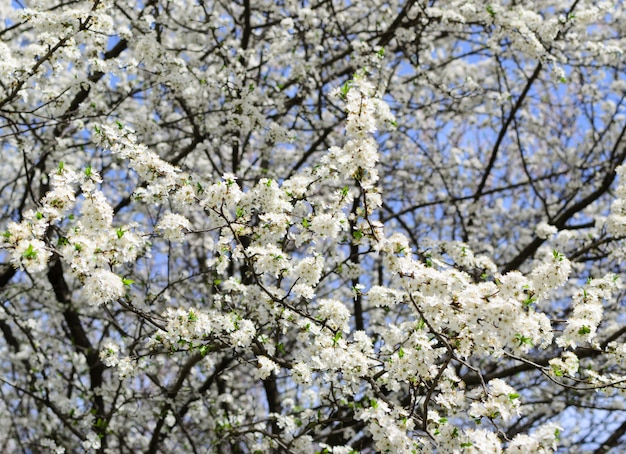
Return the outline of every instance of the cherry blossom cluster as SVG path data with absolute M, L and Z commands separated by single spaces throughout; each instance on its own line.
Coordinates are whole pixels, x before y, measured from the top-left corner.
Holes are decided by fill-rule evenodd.
M 14 266 L 25 269 L 33 274 L 46 270 L 48 261 L 55 255 L 68 264 L 72 272 L 84 287 L 84 300 L 89 304 L 96 305 L 117 300 L 125 294 L 124 278 L 110 269 L 134 262 L 145 250 L 147 243 L 136 224 L 113 226 L 113 210 L 105 196 L 96 186 L 103 181 L 98 173 L 89 166 L 80 174 L 61 162 L 57 169 L 49 175 L 51 189 L 42 199 L 37 211 L 28 211 L 21 222 L 10 223 L 3 237 L 4 247 L 10 250 Z M 77 204 L 78 216 L 71 214 Z M 77 186 L 81 188 L 77 198 Z

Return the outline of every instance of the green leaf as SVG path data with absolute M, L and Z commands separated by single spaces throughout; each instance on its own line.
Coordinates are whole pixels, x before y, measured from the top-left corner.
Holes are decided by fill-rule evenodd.
M 352 85 L 353 80 L 347 80 L 342 86 L 340 90 L 340 96 L 344 101 L 347 97 L 347 95 Z
M 131 279 L 127 279 L 125 278 L 121 280 L 125 286 L 129 286 L 133 284 L 135 281 Z
M 27 259 L 33 259 L 37 257 L 37 251 L 35 251 L 33 245 L 31 244 L 29 244 L 28 248 L 23 252 L 22 256 Z
M 534 345 L 531 339 L 521 334 L 516 334 L 516 340 L 517 340 L 519 344 L 518 346 L 521 346 L 525 344 L 528 345 L 532 346 Z
M 559 366 L 553 365 L 552 366 L 552 370 L 555 376 L 560 377 L 561 377 L 564 375 L 563 372 Z
M 590 327 L 584 325 L 578 330 L 578 334 L 581 335 L 585 335 L 590 333 L 591 331 Z

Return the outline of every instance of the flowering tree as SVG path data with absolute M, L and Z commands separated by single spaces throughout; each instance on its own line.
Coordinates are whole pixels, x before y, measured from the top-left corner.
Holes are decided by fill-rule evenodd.
M 606 451 L 625 442 L 626 320 L 620 283 L 626 249 L 626 181 L 619 178 L 626 155 L 625 11 L 623 2 L 569 1 L 365 1 L 55 0 L 36 2 L 3 0 L 0 36 L 0 204 L 2 219 L 0 341 L 0 438 L 4 452 L 336 452 L 551 452 L 557 449 Z

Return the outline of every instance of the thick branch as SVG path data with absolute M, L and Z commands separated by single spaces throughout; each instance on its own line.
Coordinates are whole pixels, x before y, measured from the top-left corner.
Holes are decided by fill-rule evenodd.
M 104 401 L 98 390 L 103 385 L 103 375 L 105 368 L 104 364 L 100 360 L 98 351 L 93 347 L 81 322 L 79 315 L 71 305 L 71 293 L 64 276 L 62 265 L 58 258 L 51 263 L 48 272 L 48 279 L 53 288 L 54 293 L 58 302 L 62 303 L 65 307 L 63 315 L 71 336 L 71 340 L 77 352 L 84 355 L 89 369 L 90 387 L 93 394 L 91 402 L 93 412 L 96 417 L 94 423 L 93 430 L 101 436 L 102 445 L 104 450 L 106 437 L 106 428 L 99 422 L 105 420 Z

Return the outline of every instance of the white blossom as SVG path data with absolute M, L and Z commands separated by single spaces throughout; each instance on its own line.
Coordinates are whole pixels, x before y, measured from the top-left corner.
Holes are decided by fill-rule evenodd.
M 546 239 L 553 235 L 557 233 L 558 230 L 555 226 L 547 224 L 546 222 L 542 222 L 537 225 L 536 230 L 537 237 L 542 239 Z
M 325 299 L 319 302 L 319 316 L 331 330 L 336 331 L 338 330 L 343 331 L 348 331 L 348 321 L 350 317 L 350 313 L 346 306 L 339 301 L 335 300 Z
M 24 268 L 30 272 L 37 273 L 45 270 L 48 260 L 52 253 L 47 249 L 46 245 L 43 241 L 36 239 L 31 240 L 20 240 L 15 246 L 11 255 L 13 265 L 17 268 Z
M 515 390 L 500 379 L 495 379 L 489 382 L 489 390 L 486 399 L 480 403 L 476 402 L 471 404 L 469 412 L 471 416 L 476 418 L 485 417 L 492 419 L 501 418 L 506 421 L 519 413 L 520 401 L 520 396 Z
M 84 284 L 84 290 L 85 298 L 90 305 L 96 305 L 108 303 L 116 300 L 122 297 L 124 293 L 124 283 L 119 275 L 103 269 L 96 269 L 93 273 L 86 278 Z
M 272 360 L 264 356 L 257 357 L 258 363 L 257 369 L 255 372 L 255 378 L 265 379 L 273 373 L 278 373 L 280 370 L 279 366 Z
M 86 437 L 82 443 L 82 447 L 87 451 L 92 450 L 96 450 L 100 449 L 101 445 L 100 439 L 97 433 L 96 433 L 92 431 L 88 433 Z
M 191 224 L 188 219 L 181 215 L 173 213 L 168 213 L 162 217 L 156 228 L 162 233 L 163 237 L 169 241 L 178 242 L 183 241 L 184 237 L 184 232 L 191 229 Z

